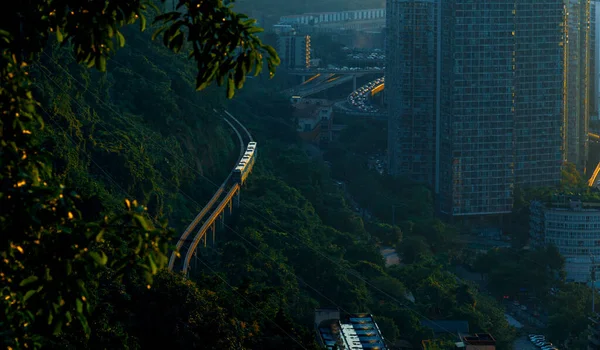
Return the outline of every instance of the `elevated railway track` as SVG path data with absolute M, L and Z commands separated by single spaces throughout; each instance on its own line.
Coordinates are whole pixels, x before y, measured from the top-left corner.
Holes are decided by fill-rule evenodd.
M 190 267 L 190 262 L 201 242 L 206 246 L 210 234 L 214 245 L 217 229 L 224 227 L 226 216 L 232 214 L 234 209 L 239 207 L 241 187 L 251 172 L 257 155 L 256 145 L 251 134 L 241 122 L 228 112 L 224 111 L 223 119 L 232 129 L 236 135 L 240 145 L 239 156 L 233 168 L 211 198 L 181 235 L 176 244 L 176 249 L 170 256 L 168 267 L 169 271 L 180 271 L 188 274 Z

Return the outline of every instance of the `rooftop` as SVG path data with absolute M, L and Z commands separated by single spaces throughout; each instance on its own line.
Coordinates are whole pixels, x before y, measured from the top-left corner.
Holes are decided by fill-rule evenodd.
M 330 109 L 332 104 L 333 103 L 329 101 L 324 99 L 303 99 L 293 104 L 294 109 L 293 116 L 299 119 L 320 119 L 319 113 L 323 109 Z
M 542 204 L 544 208 L 559 211 L 600 211 L 600 199 L 593 196 L 578 196 L 574 195 L 570 196 L 566 195 L 558 195 L 552 197 L 551 200 L 541 201 L 533 201 L 532 204 L 536 205 Z
M 496 345 L 496 341 L 493 337 L 493 336 L 487 333 L 477 333 L 473 335 L 461 335 L 462 342 L 468 345 Z
M 322 321 L 318 324 L 317 329 L 321 342 L 326 349 L 332 349 L 337 345 L 340 350 L 357 350 L 361 349 L 384 350 L 388 348 L 385 345 L 383 337 L 372 315 L 368 314 L 350 314 L 340 318 L 327 319 Z M 330 316 L 335 317 L 335 311 Z
M 593 188 L 588 188 L 577 191 L 559 191 L 548 193 L 542 193 L 537 195 L 537 201 L 542 203 L 550 208 L 561 207 L 569 207 L 570 202 L 581 202 L 585 206 L 600 206 L 600 190 Z

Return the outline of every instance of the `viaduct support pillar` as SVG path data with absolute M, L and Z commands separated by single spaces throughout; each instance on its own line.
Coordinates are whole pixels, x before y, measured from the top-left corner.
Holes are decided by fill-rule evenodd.
M 213 226 L 212 235 L 212 245 L 214 248 L 216 237 L 216 227 Z M 224 212 L 221 216 L 221 229 L 224 225 L 224 221 L 223 220 L 224 216 Z
M 353 91 L 356 91 L 357 87 L 357 79 L 356 75 L 353 75 Z
M 197 248 L 194 252 L 194 268 L 197 272 L 197 259 L 198 261 L 197 254 Z M 189 276 L 189 272 L 188 270 L 188 274 Z
M 301 76 L 302 83 L 305 83 L 306 79 L 306 76 L 304 75 Z

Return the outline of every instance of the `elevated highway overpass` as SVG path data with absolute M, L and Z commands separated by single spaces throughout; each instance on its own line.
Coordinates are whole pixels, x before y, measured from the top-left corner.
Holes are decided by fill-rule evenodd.
M 330 77 L 326 79 L 322 79 L 318 81 L 315 80 L 307 80 L 306 83 L 310 81 L 313 83 L 304 85 L 304 83 L 296 87 L 284 91 L 285 94 L 289 96 L 294 96 L 305 97 L 316 94 L 321 92 L 352 81 L 354 89 L 356 88 L 356 78 L 362 76 L 362 74 L 336 76 L 333 74 L 329 74 Z

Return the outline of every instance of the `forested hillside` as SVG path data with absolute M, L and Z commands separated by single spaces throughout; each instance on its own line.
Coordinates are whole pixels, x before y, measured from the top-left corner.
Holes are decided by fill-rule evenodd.
M 138 199 L 146 204 L 154 217 L 167 216 L 171 225 L 179 229 L 188 224 L 188 218 L 196 212 L 197 206 L 194 202 L 205 202 L 212 194 L 215 183 L 220 181 L 228 171 L 234 147 L 231 131 L 221 119 L 215 118 L 212 108 L 221 104 L 223 99 L 221 90 L 213 87 L 202 94 L 194 93 L 195 67 L 184 58 L 174 59 L 173 53 L 150 40 L 150 33 L 141 33 L 135 28 L 126 28 L 124 32 L 129 44 L 108 62 L 108 74 L 102 74 L 76 64 L 69 50 L 58 46 L 48 47 L 33 70 L 36 80 L 36 94 L 42 102 L 48 127 L 46 133 L 57 161 L 57 172 L 84 195 L 97 196 L 104 205 L 115 209 L 124 195 Z
M 25 249 L 38 245 L 46 249 L 27 251 L 27 259 L 21 258 L 24 248 L 13 244 L 1 251 L 13 275 L 23 280 L 7 280 L 1 274 L 4 318 L 0 319 L 1 341 L 23 349 L 25 344 L 60 349 L 144 349 L 148 348 L 259 349 L 315 349 L 312 321 L 315 307 L 337 307 L 346 312 L 372 312 L 389 345 L 402 338 L 415 344 L 434 335 L 419 324 L 424 319 L 468 319 L 472 331 L 492 331 L 505 349 L 514 335 L 495 300 L 479 294 L 476 287 L 460 281 L 446 269 L 455 251 L 447 241 L 452 230 L 433 218 L 429 191 L 417 185 L 375 177 L 344 154 L 344 143 L 356 138 L 351 127 L 331 153 L 339 160 L 331 169 L 308 156 L 295 134 L 296 127 L 287 99 L 278 93 L 280 86 L 265 74 L 249 80 L 233 100 L 226 100 L 224 89 L 213 87 L 196 93 L 196 63 L 151 41 L 151 35 L 130 27 L 123 30 L 127 45 L 108 61 L 106 74 L 76 64 L 71 48 L 48 44 L 32 64 L 33 96 L 40 101 L 44 127 L 35 143 L 48 157 L 61 189 L 67 189 L 81 210 L 81 223 L 73 228 L 67 222 L 80 213 L 61 210 L 66 195 L 54 191 L 50 211 L 64 218 L 47 228 L 36 214 L 45 206 L 31 199 L 31 213 L 19 228 L 36 235 Z M 226 108 L 249 127 L 259 145 L 257 166 L 242 194 L 241 214 L 218 235 L 216 246 L 199 250 L 191 279 L 156 268 L 164 265 L 165 238 L 173 241 L 197 213 L 233 165 L 236 147 L 235 138 L 212 108 Z M 369 190 L 356 199 L 375 213 L 375 221 L 367 222 L 351 209 L 344 193 L 331 178 L 331 171 L 339 175 L 346 172 Z M 387 269 L 376 245 L 385 242 L 406 251 L 407 265 Z M 390 203 L 407 207 L 400 227 L 393 227 L 381 221 Z M 110 221 L 123 213 L 122 204 L 126 197 L 126 218 Z M 95 254 L 88 254 L 86 243 L 89 238 Z M 37 232 L 29 222 L 41 223 Z M 6 202 L 16 192 L 0 198 Z M 94 270 L 84 261 L 95 261 Z M 2 216 L 3 230 L 9 217 Z M 106 231 L 111 240 L 102 240 Z
M 366 229 L 362 218 L 349 208 L 342 192 L 334 183 L 325 164 L 310 160 L 297 139 L 289 103 L 277 93 L 276 85 L 263 77 L 247 81 L 247 86 L 232 101 L 225 101 L 221 89 L 215 88 L 199 94 L 193 92 L 193 66 L 183 58 L 177 58 L 159 45 L 147 45 L 148 36 L 131 29 L 125 31 L 129 45 L 108 62 L 108 74 L 97 73 L 75 64 L 68 51 L 54 47 L 47 50 L 36 67 L 37 90 L 47 114 L 46 144 L 52 149 L 58 173 L 84 196 L 97 199 L 91 210 L 113 211 L 126 194 L 147 204 L 153 216 L 167 215 L 178 233 L 189 222 L 233 164 L 234 138 L 212 110 L 213 106 L 227 108 L 249 127 L 261 146 L 256 170 L 244 191 L 241 217 L 220 236 L 216 247 L 201 250 L 192 282 L 166 272 L 159 274 L 150 291 L 140 279 L 133 288 L 120 285 L 101 285 L 95 291 L 99 308 L 93 315 L 92 338 L 88 341 L 65 332 L 57 346 L 102 348 L 110 345 L 145 348 L 157 344 L 185 347 L 196 346 L 266 348 L 299 346 L 293 339 L 308 348 L 312 342 L 311 327 L 314 307 L 334 306 L 350 312 L 367 311 L 374 313 L 390 344 L 401 337 L 417 343 L 431 335 L 417 324 L 420 318 L 469 317 L 474 326 L 490 324 L 496 329 L 507 328 L 501 311 L 469 287 L 460 284 L 430 257 L 415 261 L 415 266 L 387 270 L 372 238 L 375 228 Z M 426 197 L 411 198 L 412 206 L 424 203 L 421 214 L 432 217 Z M 417 297 L 417 305 L 405 298 L 410 292 L 435 298 L 427 302 Z

